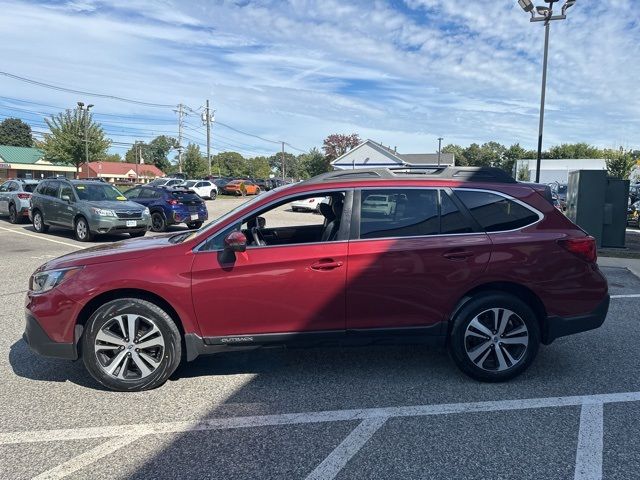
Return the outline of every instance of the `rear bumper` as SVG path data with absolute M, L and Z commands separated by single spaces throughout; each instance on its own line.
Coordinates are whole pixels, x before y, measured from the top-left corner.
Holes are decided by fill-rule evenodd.
M 51 339 L 33 316 L 28 313 L 26 315 L 26 326 L 23 334 L 23 338 L 33 352 L 43 356 L 71 360 L 76 360 L 78 356 L 77 346 L 75 342 L 67 343 L 56 342 Z
M 548 317 L 543 330 L 542 343 L 546 345 L 550 344 L 557 338 L 595 329 L 600 327 L 604 322 L 608 312 L 610 300 L 609 294 L 604 299 L 593 312 L 588 314 L 574 317 Z

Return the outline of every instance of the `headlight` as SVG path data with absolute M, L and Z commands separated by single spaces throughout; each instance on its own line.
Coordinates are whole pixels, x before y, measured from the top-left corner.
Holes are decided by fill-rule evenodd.
M 33 293 L 37 294 L 44 293 L 52 289 L 62 283 L 64 280 L 69 278 L 79 271 L 83 267 L 72 267 L 72 268 L 44 271 L 33 274 L 30 279 L 29 286 L 29 290 Z
M 114 210 L 96 208 L 92 207 L 92 211 L 97 215 L 100 216 L 111 217 L 115 217 L 117 216 Z
M 150 215 L 150 211 L 149 208 L 145 208 L 143 212 L 143 215 L 146 216 Z

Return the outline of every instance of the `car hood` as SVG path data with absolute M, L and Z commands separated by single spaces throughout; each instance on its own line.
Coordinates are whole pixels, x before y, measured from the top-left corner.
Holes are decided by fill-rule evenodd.
M 127 210 L 133 210 L 137 211 L 144 210 L 145 207 L 131 201 L 119 201 L 85 201 L 84 203 L 89 206 L 97 208 L 106 209 L 110 209 L 118 211 Z
M 169 241 L 177 233 L 171 233 L 150 237 L 145 237 L 134 239 L 129 239 L 111 243 L 107 243 L 64 255 L 48 262 L 40 267 L 38 270 L 46 270 L 76 266 L 87 265 L 126 260 L 143 257 L 157 252 L 158 248 L 171 248 L 177 246 Z

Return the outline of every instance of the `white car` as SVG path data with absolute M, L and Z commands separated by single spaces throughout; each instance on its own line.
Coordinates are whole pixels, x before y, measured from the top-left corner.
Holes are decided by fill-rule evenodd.
M 368 195 L 363 203 L 361 208 L 362 212 L 366 212 L 370 214 L 378 214 L 388 216 L 394 213 L 395 209 L 395 202 L 392 202 L 389 196 L 385 195 L 376 195 Z
M 202 198 L 208 198 L 212 200 L 216 199 L 218 192 L 218 188 L 213 182 L 205 180 L 188 180 L 180 185 L 186 187 L 191 190 L 193 190 L 196 194 Z
M 314 197 L 312 198 L 308 198 L 292 202 L 291 204 L 291 208 L 293 212 L 304 211 L 319 211 L 319 205 L 329 197 Z

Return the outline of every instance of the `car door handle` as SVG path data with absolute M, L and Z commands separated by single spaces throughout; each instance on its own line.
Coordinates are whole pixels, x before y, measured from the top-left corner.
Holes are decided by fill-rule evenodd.
M 331 259 L 324 259 L 312 264 L 310 268 L 317 271 L 323 271 L 332 270 L 341 267 L 344 263 L 340 261 L 334 261 Z
M 443 256 L 448 259 L 451 260 L 457 261 L 461 261 L 471 257 L 474 256 L 474 253 L 470 251 L 462 250 L 453 250 L 444 253 Z

